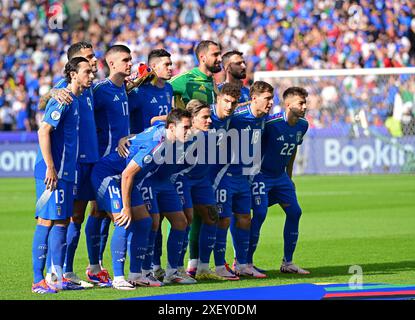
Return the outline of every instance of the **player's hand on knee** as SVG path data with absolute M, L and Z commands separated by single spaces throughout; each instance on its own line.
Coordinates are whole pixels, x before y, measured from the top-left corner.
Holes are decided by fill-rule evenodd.
M 129 226 L 131 222 L 132 218 L 132 213 L 131 209 L 127 209 L 123 208 L 121 211 L 121 212 L 114 220 L 115 224 L 119 226 L 121 226 L 125 225 L 124 229 L 125 228 L 126 230 Z

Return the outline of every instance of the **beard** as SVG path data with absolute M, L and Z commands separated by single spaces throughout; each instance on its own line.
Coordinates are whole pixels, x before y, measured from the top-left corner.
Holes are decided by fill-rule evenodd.
M 239 72 L 235 72 L 237 71 L 231 69 L 230 71 L 230 75 L 231 74 L 233 78 L 240 80 L 245 79 L 246 77 L 246 71 Z
M 212 73 L 217 73 L 221 71 L 222 70 L 220 64 L 218 65 L 214 65 L 210 66 L 206 65 L 206 68 Z

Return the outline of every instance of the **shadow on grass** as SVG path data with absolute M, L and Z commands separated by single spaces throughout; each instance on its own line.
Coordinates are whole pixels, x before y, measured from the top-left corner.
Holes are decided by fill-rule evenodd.
M 298 278 L 305 279 L 322 278 L 326 278 L 342 276 L 350 276 L 349 269 L 353 265 L 343 265 L 339 266 L 326 266 L 314 268 L 306 268 L 312 273 L 308 275 L 284 274 L 277 270 L 271 270 L 267 271 L 268 279 L 279 278 Z M 398 272 L 415 270 L 415 261 L 402 261 L 400 262 L 389 262 L 381 263 L 361 264 L 357 264 L 363 269 L 363 275 L 397 274 Z

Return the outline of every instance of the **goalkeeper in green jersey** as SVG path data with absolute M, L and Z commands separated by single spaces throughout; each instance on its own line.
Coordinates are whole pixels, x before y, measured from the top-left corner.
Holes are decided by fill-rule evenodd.
M 202 41 L 196 46 L 195 53 L 200 65 L 187 72 L 178 75 L 172 78 L 170 82 L 173 87 L 175 106 L 178 108 L 184 109 L 186 104 L 193 99 L 197 99 L 210 105 L 211 104 L 215 103 L 217 91 L 212 75 L 221 71 L 221 49 L 218 44 L 209 40 Z
M 191 70 L 173 77 L 170 82 L 173 87 L 174 101 L 175 107 L 184 109 L 188 102 L 193 99 L 197 99 L 210 105 L 216 103 L 216 97 L 218 90 L 213 78 L 213 74 L 220 72 L 222 63 L 221 54 L 221 49 L 220 45 L 213 41 L 207 40 L 203 40 L 195 47 L 195 52 L 199 65 Z M 200 215 L 195 209 L 189 236 L 189 262 L 187 270 L 191 272 L 188 274 L 194 277 L 199 257 L 199 236 L 201 223 L 202 223 Z M 156 249 L 155 256 L 159 250 Z

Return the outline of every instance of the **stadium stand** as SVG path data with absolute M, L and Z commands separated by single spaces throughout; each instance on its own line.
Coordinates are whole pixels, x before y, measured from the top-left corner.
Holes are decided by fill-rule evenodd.
M 202 39 L 211 39 L 220 43 L 225 50 L 236 48 L 244 53 L 248 68 L 246 84 L 252 82 L 254 71 L 390 67 L 415 66 L 415 2 L 408 0 L 339 0 L 335 1 L 321 0 L 212 1 L 206 0 L 191 1 L 153 0 L 142 1 L 132 0 L 122 2 L 111 0 L 67 1 L 61 2 L 38 0 L 24 1 L 8 0 L 0 3 L 0 130 L 14 130 L 27 131 L 36 130 L 41 115 L 36 110 L 38 99 L 57 81 L 66 60 L 65 51 L 71 43 L 86 39 L 92 42 L 100 62 L 98 78 L 103 78 L 105 73 L 103 54 L 107 47 L 117 42 L 124 43 L 131 48 L 135 64 L 144 60 L 152 48 L 164 47 L 171 52 L 176 74 L 189 70 L 196 64 L 192 46 Z M 341 112 L 356 97 L 342 95 L 343 107 L 330 114 L 330 105 L 310 114 L 311 124 L 324 129 L 349 120 Z M 412 103 L 402 120 L 407 124 L 414 122 L 414 93 L 413 84 L 409 91 L 404 87 L 405 100 Z M 381 106 L 373 119 L 382 126 L 391 110 L 388 106 Z M 335 94 L 328 88 L 323 88 L 324 96 Z M 406 133 L 414 133 L 410 125 Z

